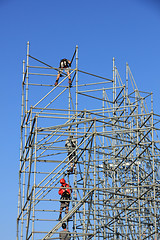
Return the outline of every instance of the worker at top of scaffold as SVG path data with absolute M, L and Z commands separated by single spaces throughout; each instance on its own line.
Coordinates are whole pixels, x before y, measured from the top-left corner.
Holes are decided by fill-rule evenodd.
M 65 71 L 67 74 L 69 81 L 68 80 L 69 86 L 70 88 L 72 85 L 71 76 L 69 75 L 70 73 L 71 61 L 65 58 L 63 59 L 61 59 L 58 73 L 57 78 L 55 84 L 56 87 L 58 84 L 59 79 L 62 75 L 63 70 L 65 70 Z

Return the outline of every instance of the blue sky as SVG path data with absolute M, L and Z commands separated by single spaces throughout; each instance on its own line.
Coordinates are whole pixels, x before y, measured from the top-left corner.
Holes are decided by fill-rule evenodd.
M 156 113 L 159 113 L 160 91 L 160 75 L 159 71 L 160 61 L 160 2 L 156 0 L 84 0 L 79 1 L 73 0 L 66 1 L 48 0 L 44 1 L 40 0 L 29 0 L 25 1 L 15 0 L 0 0 L 0 76 L 1 81 L 0 96 L 1 116 L 0 120 L 1 132 L 1 172 L 0 176 L 1 196 L 0 201 L 1 215 L 0 219 L 1 239 L 10 240 L 16 238 L 16 225 L 18 194 L 18 175 L 19 163 L 20 129 L 21 93 L 22 71 L 22 62 L 26 57 L 26 49 L 27 41 L 30 41 L 31 55 L 57 68 L 60 59 L 64 57 L 71 58 L 77 44 L 79 47 L 79 69 L 108 77 L 112 77 L 112 58 L 115 57 L 116 61 L 116 65 L 123 80 L 125 73 L 125 64 L 128 62 L 139 89 L 145 91 L 154 92 L 154 108 Z

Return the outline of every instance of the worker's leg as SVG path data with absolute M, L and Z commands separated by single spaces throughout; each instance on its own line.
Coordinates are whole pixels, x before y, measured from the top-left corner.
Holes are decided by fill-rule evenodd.
M 68 153 L 69 157 L 70 165 L 70 169 L 67 170 L 68 173 L 72 173 L 73 171 L 73 154 L 71 154 L 71 152 Z
M 65 213 L 66 212 L 67 215 L 69 208 L 67 205 L 66 209 Z
M 70 164 L 70 172 L 73 172 L 73 161 L 71 161 Z
M 60 212 L 58 220 L 59 222 L 62 218 L 62 211 L 64 207 L 63 206 L 64 203 L 62 202 L 61 201 Z
M 72 83 L 70 73 L 70 68 L 65 68 L 65 72 L 66 72 L 69 80 L 68 83 L 69 83 L 69 87 L 71 87 Z
M 69 81 L 68 80 L 69 86 L 70 88 L 72 85 L 71 77 L 70 76 L 68 71 L 67 73 L 68 77 Z
M 66 208 L 66 215 L 69 211 L 69 200 L 68 202 L 68 206 Z M 72 218 L 70 217 L 66 220 L 68 221 Z
M 58 73 L 57 78 L 55 84 L 56 87 L 58 84 L 59 79 L 60 77 L 60 73 Z
M 62 218 L 62 208 L 60 208 L 60 212 L 58 220 L 59 222 Z
M 70 73 L 71 72 L 67 71 L 68 78 L 71 82 L 71 76 L 69 75 Z
M 58 81 L 60 77 L 60 73 L 58 73 L 56 81 Z
M 63 72 L 63 68 L 60 68 L 58 72 L 57 78 L 55 83 L 55 87 L 57 85 L 60 77 L 61 77 L 61 73 Z
M 60 216 L 62 213 L 62 208 L 60 208 Z

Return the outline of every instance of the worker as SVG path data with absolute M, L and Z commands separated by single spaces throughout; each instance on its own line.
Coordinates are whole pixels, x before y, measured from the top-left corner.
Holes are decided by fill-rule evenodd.
M 76 159 L 76 152 L 77 140 L 72 137 L 74 136 L 70 136 L 67 140 L 66 139 L 65 146 L 68 152 L 68 156 L 70 163 L 70 170 L 69 168 L 68 173 L 72 173 L 73 172 L 74 164 L 74 163 Z
M 70 233 L 66 228 L 66 223 L 62 223 L 63 232 L 62 230 L 59 234 L 59 239 L 62 240 L 70 240 L 71 238 L 71 234 Z
M 62 211 L 65 207 L 66 208 L 65 212 L 67 215 L 69 208 L 69 207 L 71 196 L 72 190 L 70 186 L 64 181 L 66 180 L 62 178 L 60 181 L 61 185 L 60 190 L 59 188 L 58 194 L 61 195 L 60 202 L 61 202 L 60 209 L 60 214 L 58 220 L 59 222 L 62 218 Z
M 57 86 L 59 79 L 61 76 L 64 69 L 67 74 L 69 81 L 68 80 L 69 86 L 70 88 L 72 85 L 71 76 L 69 75 L 70 73 L 71 61 L 67 59 L 66 60 L 65 58 L 61 60 L 60 63 L 59 69 L 57 77 L 55 84 L 55 86 Z

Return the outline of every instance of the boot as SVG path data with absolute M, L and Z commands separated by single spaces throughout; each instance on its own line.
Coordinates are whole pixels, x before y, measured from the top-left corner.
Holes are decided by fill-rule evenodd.
M 59 221 L 61 221 L 62 217 L 60 213 L 58 220 Z
M 68 82 L 69 83 L 69 87 L 72 87 L 72 82 L 70 78 Z
M 72 216 L 70 216 L 69 218 L 68 216 L 67 222 L 71 220 L 72 218 Z
M 58 85 L 58 81 L 57 79 L 54 85 L 57 86 Z

